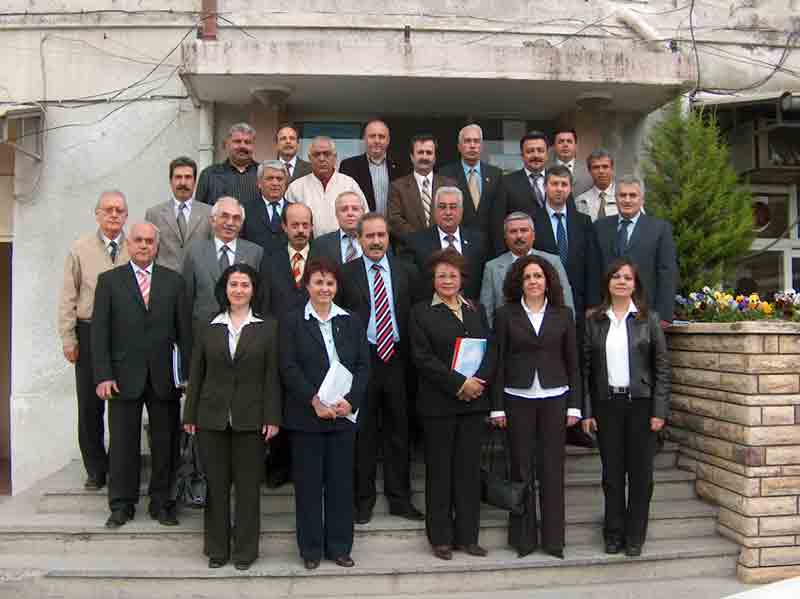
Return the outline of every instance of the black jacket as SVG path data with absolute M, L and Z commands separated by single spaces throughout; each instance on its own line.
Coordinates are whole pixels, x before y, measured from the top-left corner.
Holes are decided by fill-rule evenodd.
M 349 176 L 355 180 L 363 192 L 370 211 L 376 211 L 375 194 L 369 167 L 368 159 L 366 154 L 362 154 L 345 159 L 341 162 L 338 171 Z M 398 164 L 387 156 L 386 161 L 389 184 L 400 175 Z M 386 201 L 388 205 L 388 188 Z
M 627 317 L 628 348 L 631 396 L 633 400 L 652 399 L 652 416 L 665 419 L 667 414 L 670 394 L 671 372 L 669 357 L 664 333 L 660 326 L 659 315 L 651 311 L 646 318 L 632 314 Z M 585 395 L 583 418 L 590 418 L 593 413 L 592 406 L 594 402 L 609 400 L 608 375 L 606 367 L 606 340 L 610 326 L 610 320 L 604 312 L 598 312 L 586 319 L 584 342 L 584 366 L 583 371 Z
M 456 339 L 460 337 L 490 338 L 490 331 L 483 307 L 479 303 L 463 307 L 463 324 L 444 303 L 434 306 L 427 300 L 416 304 L 411 310 L 409 324 L 412 358 L 419 376 L 419 384 L 416 403 L 418 413 L 424 417 L 440 417 L 472 412 L 488 412 L 490 408 L 489 392 L 485 392 L 479 399 L 467 402 L 457 399 L 457 393 L 467 378 L 451 369 Z M 475 376 L 491 384 L 495 371 L 495 355 L 494 344 L 490 342 L 482 363 Z
M 479 229 L 488 237 L 493 234 L 490 225 L 490 221 L 502 175 L 502 169 L 485 162 L 480 161 L 481 181 L 481 191 L 479 207 L 476 212 L 469 189 L 468 183 L 461 160 L 445 165 L 439 170 L 439 174 L 457 181 L 458 188 L 462 191 L 464 212 L 462 222 L 464 226 Z
M 270 314 L 280 321 L 293 310 L 304 306 L 308 300 L 308 293 L 304 285 L 296 288 L 291 268 L 287 245 L 278 248 L 271 254 L 264 253 L 259 271 L 264 285 L 264 303 L 261 308 L 262 314 Z
M 243 224 L 240 237 L 248 241 L 255 243 L 263 248 L 265 256 L 280 248 L 286 248 L 288 243 L 286 234 L 280 226 L 274 232 L 271 226 L 271 217 L 264 198 L 260 197 L 255 200 L 248 202 L 245 207 L 247 217 Z M 290 204 L 284 200 L 283 210 Z
M 242 329 L 234 357 L 230 356 L 227 325 L 221 324 L 208 324 L 193 351 L 191 372 L 183 418 L 185 423 L 195 424 L 201 429 L 221 431 L 226 429 L 230 418 L 232 428 L 237 431 L 261 431 L 263 424 L 280 425 L 282 419 L 281 398 L 278 368 L 278 353 L 277 322 L 270 317 L 262 322 L 253 322 Z
M 329 360 L 318 321 L 312 317 L 308 320 L 304 318 L 304 307 L 293 311 L 280 321 L 280 368 L 285 394 L 284 417 L 284 428 L 307 432 L 326 432 L 351 429 L 354 425 L 343 417 L 328 421 L 318 417 L 312 405 L 312 399 L 317 393 L 330 366 Z M 344 398 L 351 404 L 354 413 L 360 408 L 365 397 L 369 373 L 370 358 L 363 324 L 357 313 L 349 316 L 337 316 L 332 319 L 333 335 L 339 362 L 354 375 L 350 394 Z

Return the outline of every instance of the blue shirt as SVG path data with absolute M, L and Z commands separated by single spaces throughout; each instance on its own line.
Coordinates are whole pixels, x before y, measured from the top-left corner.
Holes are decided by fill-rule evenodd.
M 369 320 L 366 333 L 368 342 L 374 346 L 376 343 L 376 333 L 375 308 L 376 306 L 374 284 L 375 273 L 372 269 L 373 265 L 378 264 L 382 269 L 381 273 L 387 295 L 392 321 L 395 344 L 399 341 L 399 329 L 395 312 L 390 268 L 388 259 L 385 254 L 382 259 L 376 263 L 365 255 L 363 257 L 370 294 L 371 307 Z
M 474 167 L 469 165 L 462 160 L 461 163 L 464 170 L 465 179 L 469 184 L 469 176 L 470 170 L 474 170 L 477 178 L 478 188 L 480 193 L 482 194 L 482 179 L 481 174 L 480 161 L 478 161 Z
M 631 221 L 627 228 L 627 241 L 629 244 L 631 236 L 642 213 L 640 211 L 635 215 L 637 216 L 627 219 Z M 618 214 L 618 218 L 617 233 L 620 230 L 622 221 L 625 219 L 621 214 Z
M 550 204 L 546 202 L 545 207 L 547 213 L 552 227 L 553 233 L 553 237 L 556 241 L 558 238 L 557 230 L 559 219 L 555 215 L 556 211 L 551 208 Z M 562 220 L 565 232 L 568 234 L 567 219 L 567 209 L 566 204 L 560 212 L 565 216 L 560 220 Z

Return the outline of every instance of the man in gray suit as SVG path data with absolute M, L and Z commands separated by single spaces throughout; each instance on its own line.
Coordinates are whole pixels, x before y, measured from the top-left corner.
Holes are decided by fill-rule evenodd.
M 337 264 L 341 265 L 361 257 L 362 250 L 357 238 L 357 224 L 365 213 L 362 200 L 357 194 L 351 191 L 344 191 L 335 198 L 335 208 L 337 221 L 339 225 L 339 229 L 316 238 L 311 243 L 309 259 L 321 256 L 325 256 L 331 259 Z
M 574 302 L 572 290 L 567 274 L 558 255 L 533 249 L 535 237 L 535 230 L 532 217 L 525 212 L 517 211 L 510 214 L 505 218 L 504 225 L 505 241 L 509 251 L 486 263 L 484 270 L 480 295 L 480 302 L 484 306 L 490 325 L 493 326 L 494 311 L 505 303 L 503 284 L 507 273 L 512 264 L 519 258 L 529 255 L 539 256 L 550 263 L 557 272 L 564 294 L 565 304 L 574 311 Z
M 618 179 L 615 186 L 618 214 L 597 220 L 594 224 L 602 259 L 603 271 L 616 259 L 622 257 L 630 259 L 637 267 L 650 309 L 658 312 L 662 326 L 666 326 L 673 320 L 678 273 L 676 249 L 671 226 L 667 221 L 645 214 L 643 210 L 644 198 L 643 185 L 639 179 L 629 174 Z
M 578 137 L 576 130 L 572 128 L 559 128 L 554 131 L 553 146 L 554 156 L 555 160 L 549 166 L 561 165 L 567 167 L 572 175 L 573 184 L 572 189 L 573 199 L 577 197 L 592 187 L 593 183 L 591 176 L 584 162 L 576 160 Z
M 236 199 L 228 196 L 219 198 L 211 210 L 211 219 L 214 235 L 212 240 L 197 240 L 192 244 L 187 253 L 182 273 L 186 284 L 186 296 L 192 307 L 193 330 L 208 323 L 220 310 L 215 294 L 215 286 L 223 271 L 233 263 L 246 263 L 258 271 L 264 250 L 256 244 L 238 238 L 245 216 L 245 210 Z
M 189 246 L 195 239 L 208 240 L 211 236 L 211 226 L 209 220 L 211 206 L 193 200 L 195 190 L 197 167 L 195 161 L 187 157 L 178 157 L 171 162 L 169 169 L 173 199 L 147 209 L 145 220 L 155 225 L 159 231 L 160 241 L 156 264 L 180 272 Z

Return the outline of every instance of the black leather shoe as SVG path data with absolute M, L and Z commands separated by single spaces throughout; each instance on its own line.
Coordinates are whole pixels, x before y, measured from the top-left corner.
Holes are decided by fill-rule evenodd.
M 530 547 L 522 549 L 523 548 L 517 548 L 517 552 L 518 558 L 522 558 L 527 556 L 531 554 L 537 550 L 537 546 L 535 545 Z
M 127 509 L 120 509 L 112 511 L 105 524 L 106 528 L 115 529 L 120 527 L 134 518 L 134 512 L 132 508 Z
M 242 561 L 239 561 L 235 562 L 234 566 L 236 570 L 244 571 L 249 570 L 253 562 Z
M 458 550 L 463 551 L 468 554 L 474 556 L 480 557 L 484 557 L 488 555 L 488 551 L 476 543 L 464 545 L 458 545 L 454 546 L 454 550 Z
M 390 514 L 414 521 L 422 521 L 425 519 L 425 515 L 410 503 L 408 506 L 394 508 L 390 508 Z
M 432 552 L 434 556 L 440 559 L 445 560 L 452 560 L 453 556 L 452 553 L 452 549 L 447 545 L 433 545 L 432 548 Z
M 626 556 L 631 557 L 639 557 L 642 553 L 642 545 L 634 543 L 627 543 L 625 551 Z
M 605 554 L 619 554 L 622 550 L 624 546 L 623 542 L 617 539 L 608 539 L 605 544 Z
M 151 519 L 155 520 L 159 520 L 159 515 L 161 511 L 161 506 L 152 501 L 148 504 L 148 513 Z
M 227 560 L 220 559 L 214 558 L 210 558 L 208 563 L 208 567 L 212 569 L 220 568 L 227 564 Z
M 105 486 L 106 482 L 106 476 L 95 476 L 89 475 L 84 484 L 84 490 L 96 491 L 100 490 Z
M 339 566 L 347 568 L 354 567 L 355 563 L 350 555 L 346 555 L 335 558 L 334 563 Z
M 361 525 L 369 523 L 372 519 L 373 513 L 372 509 L 356 509 L 355 513 L 354 522 Z
M 550 555 L 559 559 L 564 559 L 564 555 L 563 548 L 546 548 L 545 547 L 544 552 Z
M 176 526 L 180 523 L 177 518 L 177 508 L 174 504 L 173 506 L 162 508 L 160 509 L 157 516 L 157 519 L 160 524 L 164 526 Z
M 318 568 L 320 564 L 320 560 L 306 559 L 304 561 L 304 565 L 305 569 L 310 570 L 314 570 Z

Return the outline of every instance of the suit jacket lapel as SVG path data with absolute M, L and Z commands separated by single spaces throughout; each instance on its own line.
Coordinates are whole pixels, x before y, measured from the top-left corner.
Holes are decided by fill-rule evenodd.
M 319 325 L 319 321 L 314 317 L 306 318 L 303 314 L 302 317 L 306 328 L 312 338 L 319 343 L 325 353 L 325 354 L 327 360 L 327 352 Z
M 362 156 L 361 164 L 362 176 L 361 180 L 365 182 L 366 188 L 362 190 L 368 199 L 372 199 L 372 204 L 370 208 L 375 211 L 375 195 L 369 165 L 369 160 L 365 152 Z M 385 160 L 387 165 L 387 175 L 389 170 L 388 161 L 388 155 Z
M 174 208 L 174 203 L 170 201 L 163 205 L 162 213 L 162 217 L 167 224 L 167 225 L 182 242 L 185 246 L 186 239 L 182 239 L 180 232 L 178 228 Z M 189 232 L 189 227 L 187 222 L 187 232 L 186 236 L 188 240 Z
M 138 304 L 144 311 L 148 310 L 144 303 L 138 281 L 133 269 L 129 264 L 125 269 L 123 277 L 130 290 Z M 152 276 L 151 278 L 151 297 L 152 295 Z
M 200 224 L 205 217 L 201 215 L 199 210 L 192 209 L 187 225 L 186 234 L 186 238 L 184 241 L 184 245 L 192 236 L 194 231 Z M 177 230 L 177 224 L 176 227 Z
M 635 227 L 630 235 L 628 243 L 627 248 L 630 251 L 645 233 L 642 230 L 648 228 L 648 223 L 646 214 L 640 213 L 640 214 Z
M 236 349 L 235 354 L 232 358 L 232 362 L 236 362 L 241 359 L 255 339 L 256 332 L 255 329 L 257 328 L 251 325 L 247 325 L 241 330 L 239 340 Z M 228 350 L 228 355 L 231 355 Z
M 409 178 L 407 195 L 411 199 L 411 203 L 413 206 L 413 210 L 416 214 L 416 218 L 421 228 L 427 227 L 422 201 L 421 194 L 414 175 L 412 174 Z
M 214 280 L 218 280 L 221 276 L 222 273 L 217 255 L 215 238 L 214 240 L 213 237 L 205 247 L 206 259 L 207 262 L 210 266 Z
M 371 301 L 368 277 L 365 265 L 364 259 L 363 257 L 358 260 L 361 266 L 358 269 L 358 273 L 356 277 L 356 281 L 359 289 L 363 296 L 367 305 L 371 308 Z

